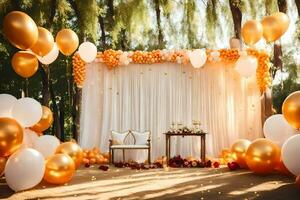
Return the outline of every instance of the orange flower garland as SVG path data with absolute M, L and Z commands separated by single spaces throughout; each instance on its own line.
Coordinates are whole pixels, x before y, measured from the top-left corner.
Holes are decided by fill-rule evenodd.
M 126 65 L 130 63 L 139 64 L 152 64 L 166 62 L 172 62 L 181 64 L 188 64 L 189 62 L 188 51 L 186 50 L 169 51 L 165 50 L 155 50 L 148 52 L 144 51 L 126 52 L 118 51 L 110 49 L 103 52 L 98 52 L 96 62 L 100 62 L 105 63 L 110 70 L 119 66 Z M 269 57 L 266 52 L 253 49 L 248 49 L 247 52 L 248 55 L 253 56 L 257 58 L 258 64 L 256 74 L 257 82 L 259 86 L 261 92 L 263 92 L 271 85 L 271 80 L 269 70 Z M 207 62 L 213 62 L 217 60 L 228 63 L 235 63 L 239 59 L 240 55 L 240 51 L 237 49 L 221 49 L 216 51 L 207 49 L 206 51 L 207 57 Z M 74 75 L 74 79 L 78 87 L 82 87 L 83 83 L 85 79 L 85 63 L 81 59 L 77 53 L 73 57 Z

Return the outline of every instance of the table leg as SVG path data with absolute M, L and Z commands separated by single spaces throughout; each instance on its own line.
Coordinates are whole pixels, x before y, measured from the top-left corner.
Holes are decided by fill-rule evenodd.
M 171 158 L 171 136 L 168 136 L 168 142 L 169 140 L 168 145 L 168 161 L 169 163 L 169 159 Z
M 206 152 L 205 137 L 205 135 L 202 135 L 201 138 L 201 162 L 204 163 L 205 162 Z
M 165 135 L 165 139 L 166 145 L 165 143 L 166 148 L 165 151 L 166 153 L 165 154 L 168 161 L 168 135 Z

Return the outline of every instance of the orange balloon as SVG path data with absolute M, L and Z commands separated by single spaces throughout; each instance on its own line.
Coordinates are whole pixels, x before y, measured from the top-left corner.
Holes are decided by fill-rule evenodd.
M 263 33 L 263 28 L 260 22 L 259 22 L 255 20 L 248 20 L 243 26 L 241 32 L 245 43 L 249 45 L 253 45 L 259 41 L 262 37 Z
M 38 39 L 36 43 L 31 47 L 31 50 L 36 54 L 40 56 L 44 56 L 48 54 L 52 49 L 54 45 L 54 39 L 51 33 L 46 29 L 42 27 L 38 27 Z
M 77 34 L 73 31 L 70 29 L 63 29 L 59 31 L 56 36 L 56 40 L 55 38 L 58 47 L 63 54 L 67 56 L 71 55 L 77 48 L 79 44 L 79 40 Z
M 38 38 L 38 31 L 37 27 L 35 23 L 26 13 L 18 11 L 12 11 L 5 16 L 3 23 L 3 30 L 4 34 L 10 42 L 11 43 L 16 47 L 23 50 L 29 49 L 30 47 L 34 45 Z
M 53 114 L 51 110 L 47 107 L 46 106 L 42 106 L 43 112 L 42 117 L 39 122 L 32 127 L 30 129 L 34 131 L 39 133 L 44 131 L 48 129 L 52 124 L 53 120 Z
M 296 178 L 295 183 L 297 188 L 300 190 L 300 176 L 299 174 Z
M 280 32 L 282 36 L 288 29 L 290 21 L 289 17 L 284 13 L 282 12 L 278 12 L 271 15 L 274 16 L 279 24 Z
M 232 156 L 234 160 L 238 163 L 241 168 L 248 168 L 245 159 L 247 150 L 251 143 L 249 140 L 243 139 L 239 139 L 241 140 L 238 140 L 232 145 L 231 150 Z
M 7 160 L 5 157 L 0 157 L 0 178 L 4 173 L 4 171 Z
M 246 153 L 246 162 L 248 167 L 254 172 L 260 174 L 266 174 L 271 173 L 279 162 L 280 160 L 280 149 L 277 145 L 266 139 L 262 138 L 261 138 L 252 142 L 248 148 L 247 152 Z
M 19 123 L 15 120 L 11 118 L 0 118 L 0 157 L 5 157 L 10 155 L 20 148 L 21 145 L 23 140 L 23 129 Z
M 71 157 L 65 154 L 55 154 L 46 159 L 45 164 L 45 169 L 44 180 L 50 183 L 55 184 L 63 184 L 68 182 L 71 180 L 75 173 L 75 166 L 74 162 Z
M 59 145 L 56 150 L 56 154 L 62 153 L 65 154 L 69 155 L 73 160 L 75 164 L 76 168 L 77 168 L 81 165 L 83 158 L 83 152 L 79 145 L 73 142 L 66 142 Z
M 300 91 L 296 91 L 288 96 L 284 101 L 282 107 L 282 112 L 284 117 L 290 125 L 296 129 L 300 129 Z
M 281 37 L 282 33 L 282 31 L 279 23 L 276 17 L 271 15 L 272 16 L 265 16 L 261 22 L 263 27 L 263 36 L 267 42 L 271 42 L 275 41 Z
M 28 51 L 20 51 L 16 53 L 15 53 L 12 59 L 12 66 L 15 72 L 19 75 L 24 78 L 28 78 L 35 74 L 38 69 L 38 60 L 36 56 L 32 53 Z

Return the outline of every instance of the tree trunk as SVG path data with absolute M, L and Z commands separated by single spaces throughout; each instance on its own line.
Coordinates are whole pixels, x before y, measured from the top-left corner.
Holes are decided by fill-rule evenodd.
M 47 65 L 42 65 L 44 66 L 39 66 L 40 73 L 42 78 L 42 105 L 49 107 L 50 99 L 49 81 L 50 75 L 49 70 L 49 66 Z
M 101 34 L 101 41 L 104 49 L 106 49 L 106 39 L 105 28 L 104 19 L 100 14 L 98 18 L 100 24 Z
M 82 89 L 77 87 L 75 89 L 75 94 L 73 98 L 72 115 L 74 122 L 72 127 L 73 137 L 77 142 L 80 136 L 80 120 L 82 96 Z
M 300 17 L 300 0 L 295 0 L 296 5 L 298 13 L 298 17 Z
M 28 87 L 29 85 L 29 81 L 27 77 L 25 80 L 24 78 L 23 85 L 23 93 L 24 97 L 28 97 L 29 95 Z
M 50 93 L 52 104 L 54 116 L 54 128 L 52 130 L 52 134 L 56 136 L 60 139 L 61 139 L 62 133 L 61 135 L 61 130 L 64 128 L 60 126 L 59 109 L 55 99 L 55 95 L 54 93 L 52 81 L 50 79 L 49 83 L 49 87 Z
M 161 26 L 161 17 L 160 13 L 161 13 L 160 9 L 160 5 L 159 0 L 154 0 L 155 9 L 156 15 L 157 26 L 158 34 L 158 47 L 161 48 L 164 46 L 163 34 Z
M 239 0 L 229 0 L 230 8 L 232 15 L 234 25 L 234 29 L 235 37 L 236 38 L 240 40 L 241 38 L 241 27 L 242 17 L 242 13 L 239 6 L 241 3 L 241 1 Z
M 61 127 L 61 131 L 60 138 L 63 142 L 64 141 L 66 140 L 65 135 L 64 125 L 65 117 L 65 105 L 64 105 L 65 103 L 64 98 L 62 98 L 59 103 L 59 126 Z

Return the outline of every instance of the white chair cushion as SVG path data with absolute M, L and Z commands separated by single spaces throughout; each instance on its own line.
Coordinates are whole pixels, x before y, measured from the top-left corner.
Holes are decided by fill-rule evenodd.
M 150 132 L 149 131 L 143 132 L 131 131 L 133 136 L 135 140 L 135 145 L 147 145 L 148 143 L 147 139 L 148 141 L 150 134 Z
M 122 133 L 114 131 L 111 131 L 112 144 L 115 145 L 123 145 L 124 143 L 125 138 L 126 138 L 129 133 L 129 131 L 124 132 Z
M 112 145 L 111 148 L 127 149 L 144 148 L 149 148 L 149 146 L 147 145 Z

